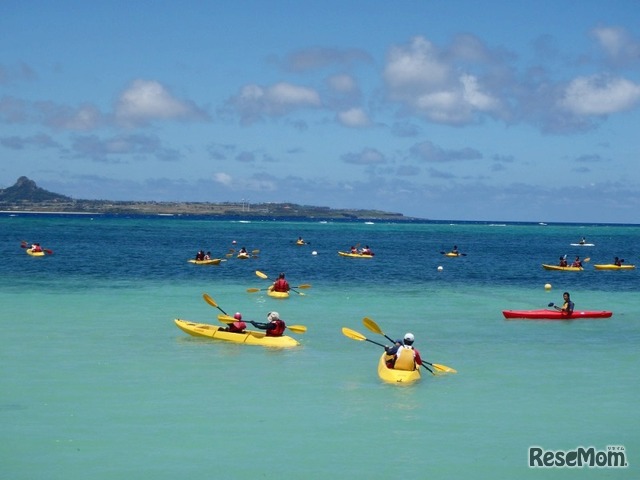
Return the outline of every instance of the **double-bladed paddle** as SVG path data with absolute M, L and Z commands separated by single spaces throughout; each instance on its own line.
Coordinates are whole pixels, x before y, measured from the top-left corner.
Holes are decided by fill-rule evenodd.
M 382 347 L 386 349 L 386 345 L 379 343 L 367 338 L 360 333 L 354 330 L 350 329 L 346 327 L 342 327 L 342 334 L 354 340 L 361 341 L 366 341 Z M 422 366 L 434 375 L 436 374 L 428 366 L 423 363 Z
M 238 320 L 230 316 L 220 307 L 218 305 L 213 298 L 208 295 L 207 293 L 203 293 L 203 299 L 210 305 L 220 310 L 224 315 L 224 316 L 219 315 L 217 319 L 224 323 L 232 323 Z M 286 325 L 286 328 L 296 333 L 305 333 L 307 330 L 307 326 L 297 325 Z
M 28 249 L 26 250 L 30 249 L 27 242 L 26 241 L 22 241 L 21 244 L 21 248 Z M 44 249 L 43 247 L 42 251 L 50 255 L 54 253 L 51 249 Z
M 246 291 L 249 293 L 253 293 L 261 291 L 266 291 L 269 289 L 249 288 Z M 311 285 L 309 284 L 305 284 L 297 286 L 294 288 L 302 289 L 306 289 L 311 288 Z M 292 290 L 294 289 L 290 287 Z
M 396 342 L 385 334 L 374 320 L 368 317 L 363 317 L 363 323 L 366 328 L 375 333 L 382 335 L 390 341 L 394 343 Z M 438 372 L 445 373 L 457 373 L 457 370 L 442 364 L 434 364 L 424 360 L 422 362 L 424 367 L 425 363 L 435 368 Z
M 305 293 L 297 291 L 296 288 L 311 288 L 311 284 L 306 284 L 295 287 L 289 287 L 290 289 L 291 290 L 300 295 L 304 297 Z M 260 271 L 255 271 L 255 274 L 259 277 L 263 279 L 268 279 L 268 275 Z M 251 293 L 255 292 L 256 291 L 260 291 L 260 289 L 248 289 L 247 291 Z
M 286 328 L 290 330 L 295 333 L 302 334 L 307 331 L 307 327 L 302 325 L 286 325 Z M 237 321 L 236 319 L 227 315 L 218 315 L 218 320 L 224 323 L 228 324 L 233 323 Z M 248 323 L 254 323 L 249 321 Z

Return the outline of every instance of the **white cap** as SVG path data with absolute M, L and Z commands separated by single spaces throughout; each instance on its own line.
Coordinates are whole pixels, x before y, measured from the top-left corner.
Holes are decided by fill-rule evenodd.
M 414 335 L 411 333 L 406 333 L 404 337 L 405 342 L 406 341 L 413 342 L 414 340 Z
M 275 312 L 270 312 L 267 316 L 268 320 L 271 321 L 279 320 L 279 313 L 274 311 Z

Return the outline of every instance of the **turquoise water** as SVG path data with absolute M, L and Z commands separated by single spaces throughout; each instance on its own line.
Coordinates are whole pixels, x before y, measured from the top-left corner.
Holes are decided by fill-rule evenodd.
M 19 479 L 329 478 L 338 475 L 354 478 L 386 478 L 405 474 L 417 478 L 636 478 L 640 457 L 638 363 L 640 304 L 638 270 L 622 272 L 594 271 L 592 263 L 610 263 L 614 255 L 640 265 L 640 226 L 332 223 L 275 221 L 242 223 L 230 220 L 69 216 L 4 216 L 0 218 L 2 333 L 0 340 L 0 478 Z M 207 291 L 226 312 L 242 311 L 246 318 L 262 319 L 275 308 L 289 323 L 308 326 L 298 349 L 272 350 L 192 338 L 175 328 L 174 317 L 215 324 L 218 311 L 201 299 Z M 392 338 L 411 330 L 424 359 L 456 368 L 459 374 L 434 377 L 426 374 L 419 384 L 402 387 L 380 383 L 375 370 L 381 347 L 342 336 L 344 325 L 384 344 L 386 339 L 366 330 L 360 319 L 371 316 Z M 625 469 L 528 469 L 528 447 L 535 445 L 554 450 L 624 445 L 630 466 Z M 551 301 L 560 303 L 563 290 L 569 290 L 578 309 L 612 309 L 612 319 L 567 322 L 505 321 L 500 310 L 543 308 Z M 292 285 L 313 284 L 304 294 L 281 302 L 245 289 L 268 287 L 255 273 L 257 269 L 273 277 L 284 270 Z M 242 262 L 231 257 L 219 266 L 195 266 L 185 262 L 201 247 L 219 257 L 239 246 L 260 250 L 256 258 Z M 592 258 L 583 272 L 546 272 L 540 267 L 564 254 Z M 371 260 L 346 259 L 335 253 L 357 243 L 370 245 L 377 255 Z M 20 247 L 20 240 L 38 241 L 55 253 L 43 258 L 29 258 Z M 456 243 L 466 257 L 448 259 L 439 254 Z M 570 247 L 583 236 L 596 247 Z M 304 248 L 293 245 L 299 235 L 312 243 Z

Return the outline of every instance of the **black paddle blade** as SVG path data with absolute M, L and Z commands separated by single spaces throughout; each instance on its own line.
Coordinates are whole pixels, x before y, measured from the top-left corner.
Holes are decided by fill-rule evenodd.
M 548 307 L 553 307 L 554 305 L 554 303 L 552 302 L 548 304 Z

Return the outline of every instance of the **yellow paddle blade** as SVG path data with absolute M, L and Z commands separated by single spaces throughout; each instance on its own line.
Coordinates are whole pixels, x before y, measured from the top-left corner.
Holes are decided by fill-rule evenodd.
M 254 293 L 259 291 L 262 289 L 254 288 L 248 288 L 246 291 L 249 293 Z
M 342 331 L 343 335 L 344 335 L 351 339 L 361 341 L 365 341 L 366 337 L 358 332 L 343 326 Z
M 214 299 L 210 297 L 207 293 L 203 293 L 203 298 L 207 303 L 216 308 L 218 308 L 218 306 Z
M 254 249 L 256 250 L 252 250 L 252 254 L 256 255 L 256 254 L 260 253 L 260 250 L 258 249 Z
M 586 257 L 588 258 L 583 259 L 583 262 L 589 262 L 591 260 L 590 257 Z
M 310 284 L 305 284 L 297 286 L 294 288 L 301 289 L 307 289 L 312 287 L 312 285 Z
M 307 327 L 302 325 L 287 325 L 287 327 L 286 328 L 292 331 L 292 332 L 301 334 L 306 332 L 307 331 Z
M 235 318 L 225 315 L 220 314 L 217 318 L 221 322 L 229 324 L 229 323 L 233 323 L 237 320 Z
M 268 277 L 267 275 L 260 271 L 256 271 L 255 274 L 259 277 L 263 279 L 267 279 Z
M 384 334 L 376 322 L 372 319 L 368 317 L 364 317 L 362 321 L 366 328 L 375 333 L 379 334 L 384 335 Z
M 437 364 L 433 364 L 433 367 L 437 370 L 442 372 L 451 373 L 457 373 L 457 370 L 453 368 L 449 367 L 445 365 Z
M 230 253 L 226 254 L 227 259 L 228 258 L 231 258 L 233 255 L 233 253 Z

